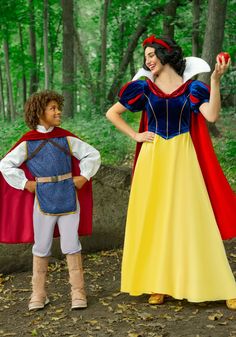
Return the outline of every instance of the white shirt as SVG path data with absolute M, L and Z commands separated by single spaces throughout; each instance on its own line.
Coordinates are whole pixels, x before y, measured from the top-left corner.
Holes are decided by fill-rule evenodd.
M 23 141 L 3 158 L 0 163 L 0 172 L 2 172 L 3 176 L 9 185 L 17 189 L 23 190 L 28 179 L 27 179 L 23 170 L 18 167 L 27 159 L 27 142 Z M 73 156 L 80 160 L 80 167 L 81 175 L 84 176 L 88 181 L 94 175 L 95 175 L 99 168 L 101 163 L 100 155 L 98 151 L 90 145 L 84 142 L 79 139 L 74 137 L 69 136 L 65 138 L 67 138 L 71 152 Z M 37 131 L 43 133 L 48 133 L 52 131 L 53 127 L 46 129 L 41 125 L 37 125 Z

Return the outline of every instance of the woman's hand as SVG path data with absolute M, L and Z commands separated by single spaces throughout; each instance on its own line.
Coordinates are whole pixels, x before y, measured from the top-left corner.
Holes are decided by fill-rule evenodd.
M 138 142 L 153 142 L 155 135 L 155 133 L 148 131 L 141 133 L 135 133 L 134 138 L 135 141 Z
M 216 81 L 220 81 L 221 76 L 227 71 L 230 65 L 230 58 L 229 58 L 227 63 L 226 64 L 224 56 L 221 56 L 221 61 L 218 55 L 217 57 L 217 62 L 215 66 L 215 68 L 211 76 L 211 79 Z
M 87 179 L 83 176 L 75 176 L 74 175 L 73 180 L 75 186 L 78 190 L 82 188 L 83 186 L 87 181 Z
M 32 193 L 35 193 L 36 187 L 36 181 L 32 181 L 28 180 L 25 185 L 24 189 L 25 189 Z
M 215 66 L 215 68 L 211 76 L 211 80 L 210 85 L 211 88 L 210 93 L 210 97 L 209 102 L 206 102 L 201 105 L 199 109 L 206 119 L 210 122 L 214 122 L 218 119 L 221 107 L 220 88 L 220 79 L 223 74 L 228 70 L 230 63 L 230 59 L 229 57 L 227 64 L 225 61 L 224 55 L 219 58 L 219 54 L 217 57 L 217 62 Z

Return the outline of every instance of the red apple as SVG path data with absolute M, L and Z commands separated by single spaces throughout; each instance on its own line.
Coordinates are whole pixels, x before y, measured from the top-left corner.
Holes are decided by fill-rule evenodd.
M 220 63 L 224 62 L 223 61 L 222 57 L 224 57 L 225 61 L 225 63 L 227 63 L 230 57 L 229 53 L 225 52 L 220 52 L 217 56 L 219 59 Z

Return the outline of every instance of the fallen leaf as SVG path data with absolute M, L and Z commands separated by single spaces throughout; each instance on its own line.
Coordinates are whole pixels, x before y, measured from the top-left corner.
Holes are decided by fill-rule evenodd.
M 66 315 L 62 315 L 58 317 L 52 317 L 51 320 L 53 321 L 57 321 L 62 319 L 68 316 Z
M 148 321 L 153 319 L 153 316 L 150 314 L 145 312 L 143 313 L 139 313 L 138 316 L 143 320 Z
M 193 314 L 197 314 L 199 311 L 199 309 L 196 309 L 196 310 L 191 313 Z
M 218 322 L 218 325 L 227 325 L 229 323 L 226 321 L 222 322 Z
M 211 329 L 216 327 L 213 325 L 207 325 L 206 327 Z
M 96 320 L 91 320 L 89 321 L 85 321 L 88 323 L 93 326 L 97 324 L 99 322 Z
M 63 309 L 57 309 L 56 311 L 57 315 L 59 313 L 61 313 L 65 310 Z
M 218 312 L 216 313 L 215 313 L 211 315 L 208 316 L 208 319 L 212 321 L 214 321 L 218 320 L 223 317 L 223 314 L 219 312 Z

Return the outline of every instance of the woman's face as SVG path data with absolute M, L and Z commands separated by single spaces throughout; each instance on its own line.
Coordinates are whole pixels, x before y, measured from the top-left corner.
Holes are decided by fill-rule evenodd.
M 155 49 L 151 47 L 147 47 L 145 50 L 145 65 L 149 68 L 153 75 L 158 76 L 162 70 L 164 66 L 162 64 L 158 57 L 157 57 L 155 53 Z

